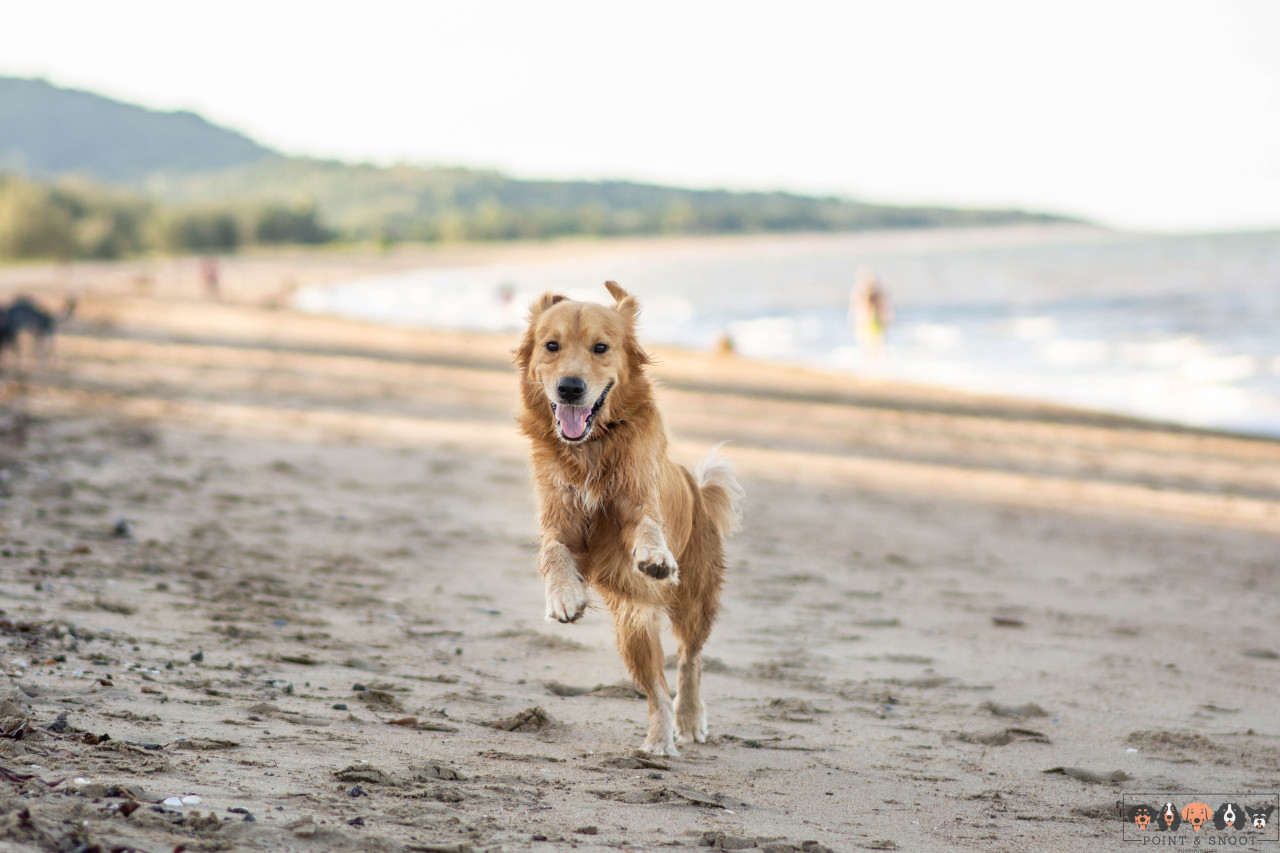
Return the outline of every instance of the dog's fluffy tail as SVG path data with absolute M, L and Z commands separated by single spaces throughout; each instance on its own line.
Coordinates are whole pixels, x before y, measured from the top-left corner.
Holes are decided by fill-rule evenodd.
M 745 493 L 738 481 L 733 463 L 719 453 L 723 443 L 714 447 L 701 461 L 697 467 L 695 474 L 706 508 L 715 529 L 723 540 L 740 528 L 742 517 L 742 503 Z

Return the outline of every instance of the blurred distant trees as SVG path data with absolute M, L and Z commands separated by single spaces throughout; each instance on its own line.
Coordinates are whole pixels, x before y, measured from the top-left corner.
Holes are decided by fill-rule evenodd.
M 146 231 L 152 206 L 140 197 L 95 187 L 81 181 L 68 181 L 55 186 L 48 186 L 0 174 L 0 257 L 15 258 L 46 257 L 60 259 L 81 258 L 116 258 L 143 250 L 147 242 Z
M 233 252 L 244 246 L 326 243 L 339 236 L 321 224 L 315 207 L 257 203 L 235 204 L 166 205 L 134 192 L 103 187 L 81 179 L 65 179 L 51 185 L 0 174 L 0 259 L 50 258 L 55 259 L 113 259 L 151 252 Z
M 182 204 L 235 201 L 280 204 L 303 197 L 314 206 L 319 220 L 334 228 L 345 240 L 382 242 L 538 239 L 573 236 L 811 232 L 1048 222 L 1063 222 L 1062 218 L 1013 210 L 974 210 L 873 205 L 839 198 L 803 196 L 780 192 L 740 192 L 675 188 L 620 181 L 535 181 L 514 179 L 496 172 L 445 167 L 377 166 L 298 158 L 272 158 L 212 172 L 154 175 L 146 186 L 159 197 Z
M 259 244 L 321 244 L 337 239 L 338 235 L 320 223 L 315 207 L 311 205 L 292 207 L 281 205 L 267 205 L 257 210 L 254 215 L 252 229 L 253 241 Z
M 791 194 L 682 189 L 622 182 L 551 182 L 515 180 L 497 173 L 460 169 L 386 168 L 288 158 L 275 158 L 222 171 L 152 177 L 145 189 L 110 187 L 80 177 L 56 179 L 50 183 L 0 173 L 0 258 L 110 259 L 152 252 L 231 252 L 254 246 L 322 244 L 337 241 L 373 243 L 487 241 L 562 237 L 683 234 L 691 235 L 845 231 L 1064 221 L 1052 216 L 1020 212 L 885 206 Z

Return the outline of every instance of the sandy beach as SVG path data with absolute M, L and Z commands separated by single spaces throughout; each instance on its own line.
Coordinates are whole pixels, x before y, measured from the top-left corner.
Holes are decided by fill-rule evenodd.
M 677 459 L 689 465 L 722 440 L 747 489 L 745 529 L 730 542 L 724 610 L 708 646 L 704 688 L 712 737 L 667 760 L 640 756 L 646 705 L 627 683 L 607 614 L 597 606 L 577 625 L 545 623 L 524 443 L 513 426 L 516 387 L 509 335 L 409 332 L 283 310 L 293 288 L 379 272 L 555 250 L 528 246 L 356 255 L 261 256 L 226 261 L 222 301 L 205 299 L 194 260 L 0 270 L 0 293 L 83 294 L 49 361 L 5 368 L 0 437 L 0 848 L 16 850 L 469 850 L 749 848 L 768 850 L 1126 850 L 1117 803 L 1140 792 L 1280 792 L 1280 442 L 1170 427 L 1101 414 L 657 348 L 654 368 Z

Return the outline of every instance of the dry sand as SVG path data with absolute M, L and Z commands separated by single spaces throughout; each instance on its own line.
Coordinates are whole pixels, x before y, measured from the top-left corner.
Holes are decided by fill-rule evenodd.
M 655 367 L 678 459 L 690 464 L 714 442 L 728 439 L 748 493 L 745 530 L 730 543 L 725 609 L 709 644 L 705 688 L 713 737 L 669 760 L 640 757 L 645 705 L 627 685 L 606 614 L 596 608 L 578 625 L 545 624 L 524 449 L 511 421 L 516 389 L 503 337 L 388 330 L 261 307 L 291 287 L 378 262 L 332 258 L 311 266 L 285 258 L 238 262 L 240 305 L 199 302 L 193 263 L 142 288 L 136 265 L 45 272 L 88 291 L 51 361 L 6 382 L 0 448 L 0 849 L 539 850 L 565 847 L 969 850 L 1125 849 L 1115 803 L 1132 791 L 1280 791 L 1280 601 L 1274 591 L 1280 543 L 1280 443 L 1165 428 L 1125 419 L 663 350 Z M 37 282 L 31 269 L 0 275 L 0 286 Z

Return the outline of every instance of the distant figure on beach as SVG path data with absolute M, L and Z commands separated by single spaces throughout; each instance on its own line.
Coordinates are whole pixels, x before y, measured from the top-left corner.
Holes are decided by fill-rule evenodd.
M 864 266 L 858 270 L 856 282 L 850 296 L 849 318 L 857 343 L 865 355 L 865 361 L 869 364 L 877 363 L 882 356 L 885 332 L 892 322 L 892 312 L 888 299 L 874 270 Z
M 203 287 L 207 297 L 211 299 L 220 299 L 220 266 L 217 257 L 203 257 L 200 262 L 200 271 Z
M 515 299 L 517 290 L 514 284 L 507 282 L 499 285 L 497 292 L 497 297 L 499 308 L 500 324 L 502 328 L 518 328 L 523 316 L 518 310 Z

